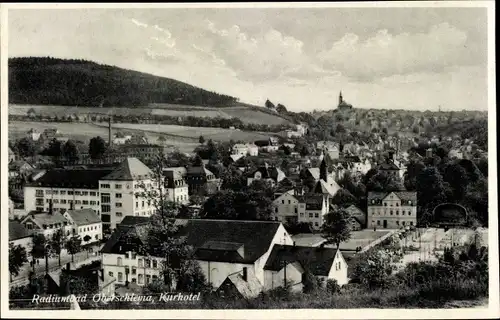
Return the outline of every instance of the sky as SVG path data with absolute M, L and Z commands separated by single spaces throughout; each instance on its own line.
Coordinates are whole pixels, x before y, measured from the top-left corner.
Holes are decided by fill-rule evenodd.
M 286 106 L 289 110 L 306 112 L 336 108 L 340 90 L 346 101 L 356 108 L 373 108 L 427 110 L 460 110 L 487 110 L 487 12 L 484 8 L 222 8 L 104 9 L 11 9 L 8 13 L 8 57 L 33 56 L 85 59 L 171 78 L 210 90 L 238 97 L 240 101 L 261 105 L 268 99 Z

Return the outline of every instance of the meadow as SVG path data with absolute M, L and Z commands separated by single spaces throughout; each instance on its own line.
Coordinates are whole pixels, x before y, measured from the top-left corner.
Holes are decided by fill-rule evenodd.
M 74 106 L 74 107 L 50 105 L 29 105 L 9 104 L 9 114 L 16 115 L 26 115 L 31 108 L 38 114 L 50 116 L 68 116 L 72 115 L 85 116 L 90 114 L 95 115 L 116 115 L 127 116 L 125 115 L 138 116 L 147 114 L 154 115 L 161 115 L 175 117 L 193 117 L 224 118 L 228 119 L 233 118 L 239 118 L 244 124 L 258 124 L 277 125 L 289 123 L 287 120 L 263 108 L 244 106 L 235 106 L 222 108 L 198 106 L 171 104 L 152 104 L 147 107 L 84 107 Z

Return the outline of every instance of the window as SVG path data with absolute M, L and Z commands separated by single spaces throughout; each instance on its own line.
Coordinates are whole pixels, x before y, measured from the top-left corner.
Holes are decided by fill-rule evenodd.
M 405 226 L 405 221 L 402 221 L 403 226 Z
M 152 260 L 152 264 L 153 268 L 157 268 L 157 260 Z
M 138 267 L 143 267 L 144 266 L 143 261 L 143 259 L 138 259 Z
M 143 276 L 144 275 L 140 274 L 138 276 L 138 283 L 141 284 L 143 283 Z
M 288 200 L 288 204 L 291 204 L 291 200 Z
M 61 203 L 60 201 L 61 204 L 66 204 L 67 201 L 65 199 L 61 199 Z
M 312 218 L 313 217 L 313 213 L 309 213 L 309 218 Z
M 122 198 L 122 194 L 120 193 L 116 193 L 115 196 L 117 198 Z
M 413 226 L 413 221 L 410 221 L 410 226 Z
M 89 192 L 87 191 L 83 191 L 82 194 L 84 196 L 88 196 L 89 194 Z
M 91 190 L 90 195 L 91 196 L 96 196 L 96 192 L 92 192 Z
M 83 200 L 82 203 L 84 205 L 88 205 L 89 203 L 89 201 L 87 200 Z
M 110 271 L 108 274 L 110 277 L 113 277 L 113 272 Z
M 122 207 L 122 203 L 118 202 L 116 204 L 115 202 L 115 206 L 118 208 L 121 208 Z
M 39 206 L 43 206 L 43 198 L 37 198 L 36 201 L 36 205 Z M 42 209 L 39 211 L 43 211 L 43 207 Z
M 117 259 L 117 264 L 118 266 L 122 266 L 122 259 L 123 258 L 119 257 Z
M 75 200 L 75 204 L 81 204 L 81 200 Z
M 399 210 L 396 210 L 396 215 L 399 215 Z
M 396 207 L 399 207 L 399 203 L 396 203 Z
M 136 275 L 137 274 L 137 270 L 136 267 L 132 267 L 132 275 Z
M 96 201 L 91 200 L 90 203 L 90 205 L 96 205 Z
M 276 206 L 275 211 L 275 213 L 278 213 L 278 208 Z
M 303 217 L 304 215 L 305 214 L 301 212 L 300 215 L 300 217 Z
M 132 283 L 136 283 L 136 278 L 132 278 Z
M 151 275 L 146 275 L 146 284 L 149 284 L 151 281 Z
M 60 201 L 58 199 L 54 199 L 53 202 L 54 203 L 58 203 Z
M 142 208 L 144 208 L 145 203 L 146 202 L 142 201 Z
M 147 259 L 145 259 L 145 267 L 147 268 L 151 268 L 151 260 Z
M 396 223 L 399 227 L 400 222 L 399 224 L 399 221 L 396 221 Z
M 110 203 L 110 194 L 108 193 L 102 193 L 101 196 L 101 203 Z
M 122 185 L 120 184 L 115 184 L 115 189 L 121 189 L 122 187 Z
M 380 225 L 380 220 L 377 220 L 377 225 Z
M 105 188 L 109 189 L 110 188 L 110 184 L 102 184 L 101 183 L 100 188 Z
M 123 216 L 122 212 L 117 212 L 114 214 L 118 217 L 122 217 Z
M 401 215 L 405 215 L 405 211 L 403 209 L 401 213 L 403 214 Z
M 80 191 L 76 191 L 73 193 L 77 196 L 81 195 Z
M 390 210 L 390 215 L 393 215 L 393 210 Z
M 107 213 L 111 211 L 111 209 L 110 205 L 104 205 L 104 203 L 101 207 L 101 209 L 103 213 Z
M 61 190 L 60 193 L 60 195 L 66 195 L 66 191 L 65 190 Z
M 124 281 L 123 280 L 123 273 L 122 272 L 118 272 L 118 277 L 117 281 L 120 282 Z
M 139 202 L 136 201 L 135 206 L 137 209 L 139 206 Z
M 388 203 L 384 202 L 384 206 L 387 206 L 387 204 Z
M 315 218 L 319 218 L 319 213 L 315 213 Z
M 282 204 L 286 203 L 285 202 L 285 200 L 282 200 Z
M 318 222 L 313 223 L 316 225 L 314 226 L 319 226 Z
M 409 210 L 408 213 L 409 217 L 411 214 L 411 210 Z
M 72 195 L 75 193 L 72 191 L 68 191 L 67 193 L 68 195 Z
M 51 192 L 55 195 L 58 195 L 59 191 L 58 190 L 54 190 Z
M 298 210 L 295 206 L 294 211 L 294 213 L 297 214 L 298 212 Z
M 35 196 L 38 197 L 43 197 L 44 195 L 44 191 L 39 189 L 37 189 L 35 193 Z

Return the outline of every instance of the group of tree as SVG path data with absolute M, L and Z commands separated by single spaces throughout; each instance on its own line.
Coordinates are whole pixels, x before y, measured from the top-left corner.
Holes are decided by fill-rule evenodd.
M 133 107 L 144 106 L 150 103 L 172 103 L 188 105 L 215 106 L 231 106 L 239 100 L 237 98 L 204 90 L 176 80 L 170 79 L 82 60 L 68 60 L 45 57 L 29 57 L 25 58 L 9 58 L 9 101 L 13 103 L 26 104 L 43 104 L 73 106 L 105 107 L 110 106 L 126 106 Z
M 48 146 L 39 154 L 43 155 L 48 156 L 58 159 L 64 158 L 69 161 L 77 161 L 79 158 L 79 151 L 74 141 L 68 140 L 64 143 L 63 143 L 55 138 L 50 141 Z

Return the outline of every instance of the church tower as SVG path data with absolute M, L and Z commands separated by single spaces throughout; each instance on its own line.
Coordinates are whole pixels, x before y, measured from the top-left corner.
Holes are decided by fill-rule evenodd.
M 328 168 L 326 162 L 326 157 L 324 157 L 320 165 L 319 172 L 320 170 L 320 180 L 325 180 L 323 181 L 327 182 L 328 176 Z
M 339 99 L 339 105 L 342 104 L 343 100 L 342 93 L 340 90 Z

